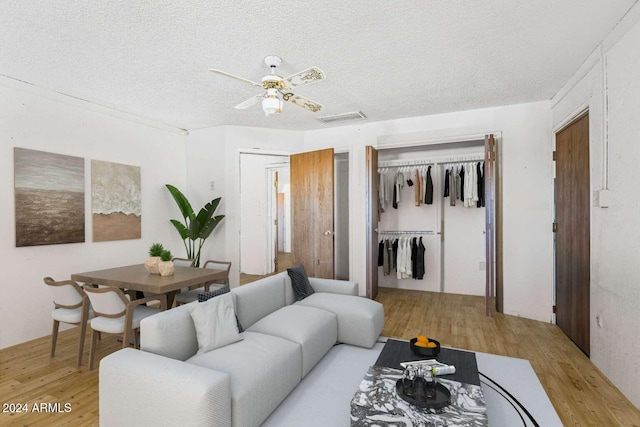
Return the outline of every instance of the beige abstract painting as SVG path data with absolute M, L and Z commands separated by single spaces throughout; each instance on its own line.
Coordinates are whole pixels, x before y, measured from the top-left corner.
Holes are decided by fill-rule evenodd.
M 92 160 L 91 169 L 93 240 L 94 242 L 135 239 L 141 238 L 141 174 L 140 167 L 96 160 Z
M 85 214 L 84 159 L 76 157 L 15 147 L 14 152 L 14 172 L 16 247 L 85 242 Z

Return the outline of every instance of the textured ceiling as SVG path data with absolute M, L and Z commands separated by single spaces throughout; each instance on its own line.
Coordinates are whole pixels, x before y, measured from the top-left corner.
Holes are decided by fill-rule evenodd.
M 258 104 L 246 110 L 234 110 L 233 106 L 260 92 L 259 88 L 206 71 L 214 67 L 258 82 L 267 71 L 262 59 L 267 55 L 279 55 L 284 59 L 279 73 L 285 76 L 315 65 L 326 73 L 327 80 L 299 88 L 296 93 L 326 105 L 322 115 L 361 110 L 374 121 L 549 99 L 554 95 L 637 0 L 598 0 L 376 1 L 323 0 L 319 2 L 287 1 L 199 1 L 159 0 L 140 2 L 127 0 L 95 1 L 38 1 L 0 0 L 0 75 L 178 128 L 193 129 L 227 124 L 301 130 L 330 127 L 316 120 L 316 114 L 285 102 L 284 113 L 266 118 Z

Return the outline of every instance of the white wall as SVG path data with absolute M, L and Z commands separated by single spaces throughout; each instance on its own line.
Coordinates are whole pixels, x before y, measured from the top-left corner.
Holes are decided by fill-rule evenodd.
M 179 135 L 80 107 L 60 95 L 50 94 L 46 97 L 21 90 L 15 87 L 0 86 L 0 207 L 0 223 L 4 224 L 0 243 L 0 286 L 3 296 L 0 300 L 0 349 L 51 333 L 51 311 L 53 306 L 50 292 L 42 280 L 46 275 L 58 280 L 69 279 L 69 274 L 144 262 L 151 242 L 161 242 L 172 250 L 178 250 L 181 243 L 168 220 L 173 213 L 173 200 L 163 185 L 168 182 L 184 188 L 186 182 L 185 159 L 185 138 Z M 13 177 L 13 147 L 19 147 L 85 158 L 85 243 L 67 244 L 16 248 Z M 90 187 L 90 159 L 141 166 L 142 198 L 142 239 L 95 243 L 91 242 Z
M 215 232 L 214 244 L 206 243 L 203 249 L 203 257 L 214 258 L 231 261 L 230 282 L 232 287 L 239 284 L 240 244 L 240 150 L 251 150 L 267 154 L 290 154 L 304 151 L 302 132 L 230 126 L 215 127 L 190 132 L 187 145 L 187 161 L 189 175 L 195 178 L 189 180 L 189 188 L 192 194 L 197 195 L 204 201 L 211 193 L 209 182 L 215 179 L 215 192 L 223 198 L 219 213 L 227 216 Z M 223 234 L 224 238 L 217 239 Z M 218 182 L 224 185 L 219 187 Z M 224 245 L 218 243 L 224 241 Z
M 468 135 L 501 132 L 503 193 L 504 297 L 505 313 L 545 321 L 551 321 L 553 299 L 552 288 L 553 279 L 552 236 L 549 229 L 553 218 L 551 127 L 550 102 L 539 102 L 403 119 L 376 123 L 353 125 L 305 133 L 305 150 L 313 150 L 327 147 L 350 148 L 350 176 L 351 196 L 350 207 L 352 278 L 360 284 L 360 294 L 365 295 L 365 225 L 362 219 L 365 215 L 365 145 L 372 145 L 378 148 L 456 140 Z
M 585 64 L 553 100 L 553 122 L 556 129 L 585 107 L 589 107 L 591 191 L 596 192 L 608 187 L 608 193 L 599 195 L 609 207 L 591 207 L 591 293 L 590 298 L 591 360 L 636 406 L 640 407 L 640 368 L 637 363 L 640 346 L 637 336 L 640 331 L 640 264 L 637 257 L 640 252 L 640 227 L 638 227 L 640 191 L 635 175 L 640 157 L 640 122 L 637 117 L 640 109 L 640 40 L 639 7 L 634 10 L 603 42 L 602 49 L 594 53 Z M 596 316 L 601 317 L 601 328 L 596 323 Z

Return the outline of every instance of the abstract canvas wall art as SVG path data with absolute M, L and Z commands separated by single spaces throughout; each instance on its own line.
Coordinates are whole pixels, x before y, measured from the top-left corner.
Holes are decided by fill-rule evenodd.
M 93 241 L 97 242 L 104 241 L 136 239 L 141 238 L 141 178 L 140 167 L 96 160 L 92 160 L 91 164 Z
M 15 224 L 16 228 L 16 247 L 85 242 L 84 158 L 75 157 L 15 147 L 14 153 Z

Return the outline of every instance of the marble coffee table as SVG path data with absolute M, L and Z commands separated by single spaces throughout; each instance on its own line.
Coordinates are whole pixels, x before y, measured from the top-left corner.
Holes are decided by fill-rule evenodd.
M 438 381 L 448 389 L 451 395 L 451 404 L 441 409 L 433 409 L 418 407 L 407 402 L 396 392 L 396 384 L 403 374 L 398 363 L 405 361 L 421 360 L 411 352 L 406 341 L 388 340 L 375 365 L 370 367 L 360 384 L 351 402 L 351 426 L 359 427 L 385 425 L 430 426 L 468 426 L 481 427 L 489 425 L 483 390 L 481 386 L 474 354 L 451 349 L 443 349 L 437 360 L 456 366 L 457 371 L 454 375 L 438 377 Z

